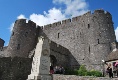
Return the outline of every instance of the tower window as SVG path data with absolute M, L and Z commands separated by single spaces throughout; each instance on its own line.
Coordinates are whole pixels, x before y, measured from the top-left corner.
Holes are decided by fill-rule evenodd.
M 80 34 L 81 36 L 81 31 Z
M 27 37 L 28 33 L 29 32 L 25 32 L 25 37 Z
M 58 39 L 60 37 L 60 33 L 58 33 Z
M 112 49 L 110 45 L 110 47 L 110 52 Z
M 110 25 L 108 21 L 108 23 L 108 28 Z
M 18 51 L 20 48 L 20 44 L 18 44 L 17 49 Z
M 90 28 L 90 24 L 88 24 L 88 30 Z
M 99 38 L 98 40 L 97 38 L 98 44 L 101 44 L 99 42 Z
M 89 46 L 89 54 L 90 52 L 90 44 Z
M 107 18 L 108 19 L 109 19 L 108 15 Z

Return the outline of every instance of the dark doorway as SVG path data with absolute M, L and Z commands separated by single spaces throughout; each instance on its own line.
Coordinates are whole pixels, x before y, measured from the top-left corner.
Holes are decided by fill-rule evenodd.
M 57 60 L 55 56 L 54 55 L 50 55 L 50 62 L 52 66 L 56 66 L 57 62 Z

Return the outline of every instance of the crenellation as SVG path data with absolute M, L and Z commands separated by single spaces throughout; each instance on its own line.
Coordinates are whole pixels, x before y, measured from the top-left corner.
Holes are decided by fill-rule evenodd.
M 92 15 L 91 11 L 87 11 L 89 12 L 85 13 L 85 16 L 89 16 Z
M 66 24 L 71 22 L 71 19 L 65 19 L 67 20 L 62 20 L 62 24 Z
M 78 20 L 78 17 L 73 17 L 72 19 L 72 23 L 73 22 Z M 79 15 L 79 17 L 80 17 L 80 16 Z
M 66 24 L 66 20 L 62 20 L 62 24 Z
M 77 21 L 80 21 L 82 16 L 77 16 Z
M 94 14 L 105 13 L 105 11 L 101 9 L 97 10 L 96 11 L 95 9 Z
M 107 18 L 107 19 L 112 20 L 112 15 L 108 12 L 105 13 L 105 14 Z
M 66 19 L 66 23 L 70 23 L 71 21 L 71 19 Z
M 32 26 L 35 27 L 36 27 L 36 23 L 32 22 L 34 21 L 29 20 L 27 24 Z
M 53 27 L 57 26 L 57 23 L 56 22 L 51 25 Z
M 57 22 L 55 22 L 56 26 L 60 26 L 61 25 L 61 21 Z
M 38 26 L 41 27 L 42 30 L 45 28 L 42 26 Z
M 107 15 L 112 16 L 107 10 L 105 13 Z
M 22 24 L 20 23 L 25 24 L 26 23 L 26 19 L 19 19 L 15 21 L 15 24 Z
M 46 24 L 48 25 L 44 25 L 43 29 L 45 30 L 49 30 L 52 26 L 52 24 Z

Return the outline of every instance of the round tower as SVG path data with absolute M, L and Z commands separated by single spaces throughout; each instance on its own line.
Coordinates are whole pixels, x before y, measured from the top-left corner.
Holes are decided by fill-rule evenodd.
M 112 18 L 111 14 L 110 13 L 103 10 L 95 10 L 93 14 L 92 14 L 90 18 L 89 31 L 90 29 L 88 37 L 89 50 L 90 54 L 89 57 L 91 64 L 97 65 L 93 67 L 95 67 L 99 69 L 100 71 L 101 67 L 96 64 L 100 64 L 104 63 L 101 61 L 105 60 L 105 59 L 112 50 L 112 48 L 111 43 L 116 41 L 116 39 L 113 25 Z
M 30 51 L 34 49 L 36 45 L 37 41 L 37 31 L 36 24 L 33 22 L 29 20 L 27 24 L 26 21 L 26 19 L 18 19 L 20 20 L 16 20 L 14 25 L 10 40 L 7 50 L 6 58 L 7 57 L 16 57 L 14 56 L 21 57 L 28 57 Z

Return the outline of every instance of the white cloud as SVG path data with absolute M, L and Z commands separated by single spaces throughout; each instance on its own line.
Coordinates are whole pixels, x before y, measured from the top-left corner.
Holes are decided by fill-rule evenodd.
M 35 13 L 29 16 L 31 17 L 29 19 L 33 21 L 38 25 L 42 26 L 48 24 L 59 21 L 63 19 L 65 19 L 65 15 L 63 15 L 59 9 L 53 8 L 47 11 L 49 12 L 47 14 L 44 10 L 44 15 L 39 14 L 35 14 Z
M 118 26 L 115 30 L 116 39 L 118 42 Z
M 22 14 L 21 14 L 16 18 L 19 19 L 26 19 L 26 17 Z
M 12 23 L 9 29 L 10 31 L 11 32 L 12 32 L 14 25 L 14 23 Z
M 37 25 L 42 26 L 53 23 L 59 21 L 60 21 L 67 18 L 71 17 L 78 16 L 88 11 L 88 5 L 85 0 L 52 0 L 54 4 L 59 6 L 61 7 L 57 8 L 54 7 L 48 10 L 48 12 L 44 11 L 43 14 L 36 14 L 34 13 L 29 16 L 29 18 L 26 18 L 25 15 L 21 14 L 16 18 L 18 19 L 27 19 L 27 20 L 29 19 L 36 23 Z M 12 22 L 12 25 L 10 27 L 10 31 L 12 31 L 13 27 L 14 22 L 13 24 Z M 62 7 L 65 6 L 65 7 L 63 10 Z
M 19 19 L 26 19 L 26 17 L 22 14 L 21 14 L 16 18 Z M 14 25 L 14 24 L 13 22 L 10 26 L 9 30 L 11 31 L 9 32 L 12 32 Z
M 64 9 L 64 13 L 65 15 L 69 15 L 76 16 L 81 15 L 88 11 L 88 4 L 84 1 L 86 0 L 53 0 L 53 3 L 56 4 L 65 4 L 66 8 Z
M 38 25 L 41 26 L 55 22 L 60 21 L 69 17 L 66 17 L 69 16 L 71 17 L 72 15 L 72 17 L 80 15 L 88 11 L 88 4 L 84 1 L 86 0 L 53 0 L 54 5 L 55 4 L 59 4 L 58 5 L 62 4 L 66 6 L 66 8 L 62 10 L 61 7 L 61 5 L 59 9 L 55 8 L 53 8 L 49 10 L 48 9 L 48 14 L 45 10 L 43 15 L 41 14 L 34 14 L 36 13 L 31 14 L 29 19 L 33 21 Z

